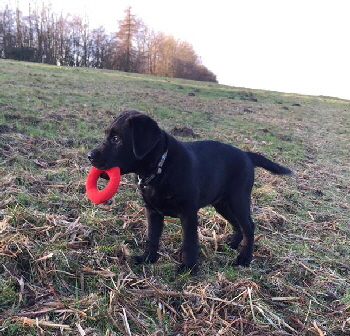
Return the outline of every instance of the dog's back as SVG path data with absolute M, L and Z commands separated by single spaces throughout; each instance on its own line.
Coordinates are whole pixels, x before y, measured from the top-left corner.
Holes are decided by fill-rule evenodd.
M 246 184 L 248 188 L 253 183 L 254 167 L 251 161 L 245 152 L 233 146 L 216 141 L 206 140 L 207 141 L 183 142 L 179 142 L 186 148 L 188 155 L 192 158 L 190 159 L 195 168 L 188 171 L 193 174 L 189 180 L 193 181 L 190 185 L 194 185 L 200 189 L 199 207 L 203 207 L 209 204 L 214 204 L 228 192 L 227 188 L 232 186 Z

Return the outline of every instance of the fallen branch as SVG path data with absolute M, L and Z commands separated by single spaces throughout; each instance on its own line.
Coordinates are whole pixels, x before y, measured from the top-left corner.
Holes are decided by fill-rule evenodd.
M 88 274 L 98 275 L 100 276 L 109 278 L 110 277 L 115 277 L 116 275 L 115 273 L 108 270 L 100 270 L 102 271 L 96 270 L 91 269 L 93 268 L 87 267 L 83 267 L 82 266 L 81 271 Z
M 60 328 L 68 330 L 72 330 L 72 328 L 68 325 L 60 324 L 56 324 L 48 321 L 35 319 L 32 319 L 25 317 L 14 316 L 13 319 L 26 325 L 28 325 L 32 327 L 35 326 L 42 326 L 54 328 Z
M 320 336 L 324 336 L 324 335 L 323 331 L 319 328 L 316 321 L 313 321 L 313 326 L 319 335 Z
M 296 301 L 300 300 L 300 298 L 295 296 L 291 296 L 289 297 L 272 297 L 271 300 L 274 301 L 283 302 Z

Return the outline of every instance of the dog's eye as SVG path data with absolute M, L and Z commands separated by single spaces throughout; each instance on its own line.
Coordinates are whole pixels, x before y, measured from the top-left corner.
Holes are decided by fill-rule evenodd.
M 116 144 L 120 144 L 121 143 L 121 139 L 117 136 L 113 136 L 112 141 L 112 142 Z

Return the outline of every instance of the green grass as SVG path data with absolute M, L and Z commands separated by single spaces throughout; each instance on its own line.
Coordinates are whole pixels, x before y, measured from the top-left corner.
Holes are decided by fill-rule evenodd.
M 316 97 L 231 87 L 215 84 L 94 69 L 59 67 L 30 63 L 0 60 L 0 69 L 0 329 L 0 335 L 79 335 L 78 325 L 89 335 L 137 335 L 322 335 L 345 335 L 350 332 L 350 278 L 349 153 L 350 105 L 348 101 L 327 97 Z M 257 168 L 252 203 L 257 238 L 253 263 L 249 268 L 236 268 L 231 265 L 237 254 L 227 247 L 224 240 L 231 231 L 230 225 L 210 207 L 200 211 L 200 272 L 196 277 L 176 276 L 175 268 L 180 259 L 181 227 L 178 220 L 167 219 L 161 246 L 161 257 L 155 265 L 135 266 L 131 256 L 141 252 L 146 238 L 146 226 L 142 203 L 132 176 L 124 176 L 116 197 L 104 205 L 95 206 L 86 199 L 84 185 L 89 166 L 85 154 L 103 138 L 103 130 L 116 114 L 125 109 L 138 109 L 154 117 L 164 129 L 169 130 L 176 126 L 191 126 L 200 139 L 214 139 L 226 142 L 247 150 L 260 152 L 296 171 L 292 177 L 277 177 Z

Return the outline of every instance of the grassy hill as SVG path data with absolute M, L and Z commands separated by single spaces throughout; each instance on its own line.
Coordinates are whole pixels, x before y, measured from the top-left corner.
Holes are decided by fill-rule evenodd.
M 329 335 L 345 335 L 350 333 L 350 248 L 349 182 L 350 102 L 328 97 L 315 97 L 230 87 L 215 84 L 92 69 L 59 67 L 0 60 L 0 334 L 5 336 L 16 335 L 207 335 Z M 125 109 L 138 109 L 154 117 L 165 130 L 189 125 L 200 139 L 217 139 L 251 151 L 258 151 L 296 171 L 293 177 L 277 177 L 257 168 L 253 198 L 253 217 L 257 225 L 254 259 L 250 268 L 236 268 L 231 265 L 237 253 L 226 247 L 224 238 L 230 231 L 230 226 L 210 208 L 200 210 L 200 271 L 197 277 L 176 276 L 175 265 L 179 259 L 181 229 L 178 220 L 167 219 L 161 246 L 161 258 L 156 265 L 134 266 L 131 257 L 141 251 L 146 235 L 146 225 L 141 200 L 132 176 L 123 176 L 119 191 L 112 201 L 96 207 L 86 199 L 84 185 L 89 165 L 85 154 L 103 138 L 103 131 L 115 115 Z

